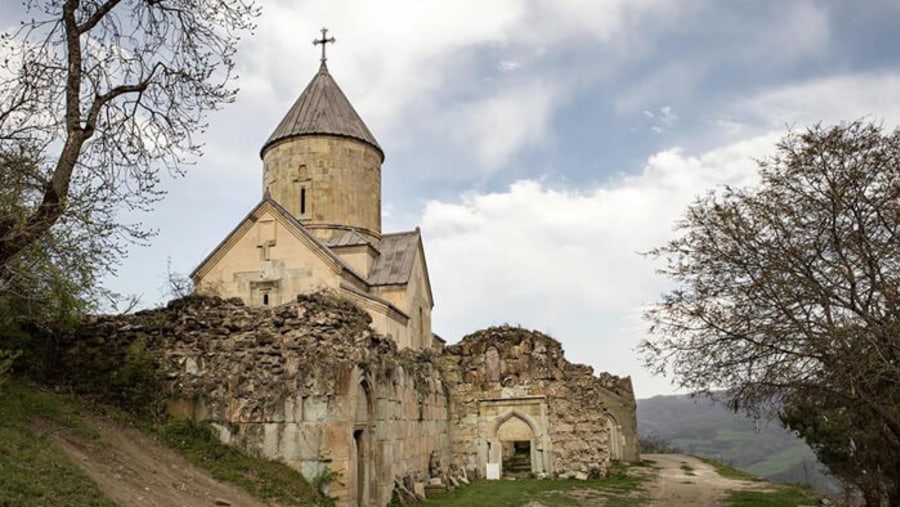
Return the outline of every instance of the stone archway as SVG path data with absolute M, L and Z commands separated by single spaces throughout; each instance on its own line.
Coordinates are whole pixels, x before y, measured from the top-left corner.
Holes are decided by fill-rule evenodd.
M 359 382 L 355 399 L 353 419 L 354 423 L 352 431 L 350 461 L 348 469 L 349 505 L 359 507 L 364 507 L 372 504 L 375 491 L 373 484 L 373 459 L 371 437 L 371 424 L 373 420 L 373 405 L 371 390 L 367 381 L 364 379 Z
M 616 419 L 612 415 L 607 413 L 606 416 L 607 420 L 606 425 L 608 433 L 608 447 L 610 460 L 622 460 L 624 456 L 623 441 L 623 437 L 621 427 Z
M 492 447 L 492 462 L 499 463 L 502 475 L 506 477 L 520 477 L 543 471 L 540 443 L 541 433 L 537 425 L 530 417 L 515 410 L 512 410 L 503 416 L 497 419 L 494 434 L 494 441 Z

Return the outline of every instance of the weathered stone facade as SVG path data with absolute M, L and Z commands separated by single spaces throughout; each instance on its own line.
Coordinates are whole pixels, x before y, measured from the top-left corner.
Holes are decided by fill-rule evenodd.
M 635 405 L 630 379 L 604 374 L 594 378 L 592 367 L 566 362 L 560 343 L 538 332 L 504 326 L 487 329 L 467 336 L 458 344 L 447 347 L 441 359 L 442 374 L 451 394 L 453 439 L 453 454 L 466 468 L 483 471 L 488 463 L 501 463 L 501 474 L 512 443 L 519 442 L 527 444 L 532 473 L 538 476 L 572 477 L 605 475 L 610 459 L 637 460 Z
M 565 362 L 559 343 L 540 333 L 509 327 L 493 328 L 474 334 L 441 350 L 398 350 L 394 343 L 372 331 L 370 316 L 346 300 L 322 294 L 298 297 L 297 301 L 272 308 L 247 307 L 238 299 L 195 297 L 174 301 L 166 308 L 141 312 L 133 316 L 97 317 L 85 327 L 66 353 L 70 366 L 88 363 L 94 368 L 114 368 L 128 354 L 141 349 L 154 356 L 171 394 L 170 413 L 210 421 L 222 440 L 269 458 L 284 461 L 310 479 L 329 469 L 337 475 L 328 492 L 343 506 L 387 505 L 397 485 L 422 491 L 431 478 L 444 485 L 453 484 L 458 476 L 484 477 L 490 463 L 501 465 L 516 453 L 529 452 L 526 464 L 536 476 L 584 478 L 605 473 L 612 453 L 608 421 L 612 415 L 621 427 L 622 459 L 636 459 L 634 401 L 629 380 L 605 374 L 594 378 L 590 368 Z
M 307 135 L 302 137 L 283 140 L 266 148 L 263 155 L 263 178 L 264 192 L 269 192 L 273 198 L 289 211 L 308 229 L 323 241 L 333 238 L 349 230 L 354 230 L 364 235 L 376 245 L 381 238 L 381 153 L 367 143 L 344 137 Z
M 263 199 L 207 257 L 191 274 L 197 293 L 231 298 L 236 296 L 250 306 L 275 306 L 292 300 L 298 294 L 307 294 L 327 288 L 354 302 L 371 315 L 376 331 L 393 339 L 400 348 L 426 349 L 432 346 L 431 312 L 434 305 L 420 230 L 383 234 L 381 227 L 381 166 L 385 154 L 323 64 L 265 143 L 260 154 L 263 161 Z
M 212 422 L 222 440 L 260 455 L 285 462 L 310 479 L 329 469 L 338 476 L 327 491 L 342 505 L 387 505 L 397 477 L 422 482 L 429 476 L 429 464 L 436 459 L 450 463 L 447 393 L 429 356 L 397 351 L 393 342 L 372 332 L 368 315 L 351 304 L 328 296 L 314 295 L 274 308 L 248 308 L 239 300 L 199 297 L 175 301 L 169 308 L 142 312 L 134 316 L 95 319 L 67 353 L 74 365 L 92 355 L 102 354 L 109 365 L 119 364 L 126 351 L 140 347 L 159 359 L 160 372 L 172 392 L 171 413 Z

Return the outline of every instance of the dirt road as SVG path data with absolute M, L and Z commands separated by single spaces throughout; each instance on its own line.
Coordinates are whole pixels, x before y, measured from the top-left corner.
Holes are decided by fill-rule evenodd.
M 270 507 L 274 505 L 252 497 L 235 486 L 216 481 L 206 471 L 196 468 L 175 452 L 167 448 L 150 436 L 99 417 L 93 417 L 89 424 L 101 434 L 100 440 L 85 438 L 60 428 L 42 427 L 73 462 L 83 468 L 109 498 L 123 506 L 171 507 L 219 506 Z M 653 461 L 653 469 L 643 468 L 643 473 L 652 477 L 639 495 L 650 500 L 642 505 L 653 507 L 714 507 L 722 505 L 727 490 L 764 488 L 766 483 L 721 478 L 714 468 L 693 457 L 679 454 L 643 455 L 644 460 Z M 607 503 L 593 495 L 579 495 L 574 490 L 570 496 L 583 506 L 603 505 Z M 533 507 L 542 506 L 537 500 L 528 504 Z
M 757 482 L 724 478 L 719 475 L 713 467 L 693 457 L 679 454 L 642 455 L 643 459 L 652 461 L 657 468 L 657 476 L 647 487 L 651 501 L 646 505 L 654 507 L 714 507 L 722 505 L 727 490 L 760 489 L 764 486 Z
M 206 471 L 196 468 L 180 456 L 151 437 L 140 432 L 97 417 L 92 417 L 89 423 L 102 435 L 99 440 L 83 438 L 63 429 L 43 427 L 74 464 L 81 467 L 98 485 L 103 493 L 116 503 L 123 506 L 174 507 L 215 506 L 270 507 L 274 505 L 254 498 L 235 486 L 216 481 Z

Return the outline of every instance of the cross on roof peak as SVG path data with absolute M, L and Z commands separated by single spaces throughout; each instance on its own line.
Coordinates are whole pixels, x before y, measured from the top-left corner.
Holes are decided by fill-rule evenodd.
M 326 43 L 336 43 L 336 38 L 332 37 L 328 38 L 327 36 L 328 28 L 321 28 L 322 35 L 321 39 L 315 39 L 313 42 L 314 45 L 322 45 L 322 52 L 320 61 L 324 65 L 327 59 L 326 54 Z

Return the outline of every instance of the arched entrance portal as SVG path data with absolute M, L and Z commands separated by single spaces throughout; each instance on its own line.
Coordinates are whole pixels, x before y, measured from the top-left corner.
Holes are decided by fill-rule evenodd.
M 619 425 L 615 418 L 611 415 L 607 413 L 607 427 L 609 442 L 608 442 L 610 458 L 612 460 L 623 460 L 623 436 Z
M 373 476 L 372 471 L 371 432 L 372 411 L 373 407 L 371 400 L 370 390 L 367 382 L 364 380 L 359 383 L 356 399 L 355 413 L 350 455 L 351 461 L 348 471 L 350 506 L 362 507 L 371 505 L 373 492 L 372 481 Z
M 502 474 L 506 477 L 525 477 L 535 471 L 534 461 L 536 440 L 534 432 L 530 424 L 518 414 L 514 413 L 497 427 L 496 437 L 500 444 L 500 459 Z

